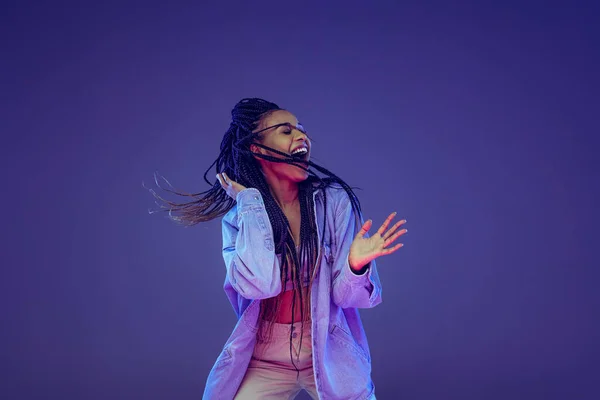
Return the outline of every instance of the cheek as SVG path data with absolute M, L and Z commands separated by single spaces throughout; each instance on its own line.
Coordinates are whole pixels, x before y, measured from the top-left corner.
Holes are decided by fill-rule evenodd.
M 272 135 L 269 135 L 265 136 L 261 142 L 262 144 L 271 148 L 279 149 L 281 140 L 278 139 L 278 138 L 271 134 Z
M 285 153 L 289 152 L 289 149 L 291 145 L 291 142 L 285 138 L 278 138 L 277 140 L 273 140 L 271 141 L 267 144 L 266 145 L 274 149 Z M 281 155 L 276 155 L 279 156 Z

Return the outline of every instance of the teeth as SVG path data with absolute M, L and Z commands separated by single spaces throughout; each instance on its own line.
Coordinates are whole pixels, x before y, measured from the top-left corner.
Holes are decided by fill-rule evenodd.
M 292 154 L 297 154 L 306 153 L 307 151 L 307 149 L 305 148 L 301 148 L 299 149 L 298 149 L 292 152 Z

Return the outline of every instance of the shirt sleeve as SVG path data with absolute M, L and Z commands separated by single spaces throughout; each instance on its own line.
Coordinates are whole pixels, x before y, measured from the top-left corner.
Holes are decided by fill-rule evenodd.
M 237 206 L 237 213 L 228 214 L 222 220 L 223 250 L 222 252 L 227 272 L 226 281 L 238 294 L 247 299 L 261 299 L 273 297 L 280 293 L 282 288 L 280 276 L 280 264 L 274 250 L 274 241 L 272 228 L 260 192 L 254 188 L 247 188 L 238 193 L 236 198 Z
M 382 288 L 378 274 L 375 259 L 368 264 L 366 271 L 359 275 L 353 272 L 348 261 L 350 247 L 360 227 L 357 227 L 355 214 L 348 196 L 346 194 L 340 202 L 337 208 L 334 221 L 337 246 L 333 250 L 334 260 L 332 270 L 332 290 L 334 303 L 343 308 L 372 308 L 382 302 Z

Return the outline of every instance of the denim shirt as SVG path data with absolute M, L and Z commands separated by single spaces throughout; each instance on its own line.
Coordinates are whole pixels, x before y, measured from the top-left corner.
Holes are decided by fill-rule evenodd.
M 351 270 L 348 260 L 349 250 L 358 228 L 348 194 L 341 187 L 331 186 L 325 189 L 327 196 L 327 219 L 323 228 L 324 201 L 322 188 L 313 193 L 319 244 L 324 236 L 324 245 L 319 248 L 317 260 L 320 266 L 311 291 L 312 344 L 314 376 L 320 399 L 374 399 L 374 385 L 371 379 L 371 360 L 369 347 L 358 309 L 374 307 L 382 301 L 382 290 L 374 259 L 364 274 L 358 275 Z M 222 218 L 223 256 L 226 267 L 224 290 L 238 318 L 237 322 L 208 376 L 203 399 L 233 399 L 242 381 L 252 356 L 257 333 L 260 300 L 277 296 L 282 290 L 280 275 L 280 258 L 275 253 L 273 232 L 260 192 L 253 188 L 247 188 L 238 193 L 235 206 Z

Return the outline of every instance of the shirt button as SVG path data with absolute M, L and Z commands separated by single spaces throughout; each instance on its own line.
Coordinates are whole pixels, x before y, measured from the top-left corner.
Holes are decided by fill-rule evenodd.
M 297 336 L 297 334 L 295 331 L 292 336 L 294 338 L 298 337 Z

